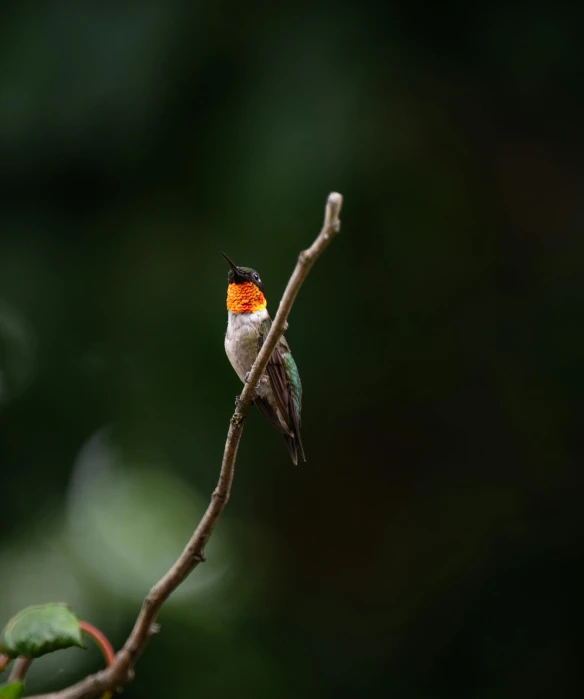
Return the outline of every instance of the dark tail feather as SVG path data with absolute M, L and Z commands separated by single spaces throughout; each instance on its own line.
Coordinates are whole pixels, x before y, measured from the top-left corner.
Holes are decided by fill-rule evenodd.
M 297 432 L 296 436 L 297 446 L 299 447 L 300 453 L 301 456 L 303 461 L 306 462 L 306 458 L 301 438 L 299 432 Z
M 298 461 L 296 442 L 295 438 L 290 436 L 284 435 L 287 447 L 292 461 L 294 465 L 297 465 Z
M 299 446 L 301 458 L 306 461 L 302 442 L 300 436 L 300 429 L 294 413 L 292 413 L 293 427 L 294 436 L 290 436 L 284 432 L 284 428 L 281 424 L 276 414 L 273 410 L 268 402 L 256 395 L 254 398 L 254 403 L 266 418 L 276 429 L 282 433 L 285 439 L 290 456 L 294 464 L 297 465 L 298 459 L 298 448 Z
M 295 441 L 294 448 L 294 454 L 296 455 L 299 447 L 300 453 L 304 462 L 306 462 L 306 459 L 302 442 L 300 434 L 300 428 L 299 417 L 298 413 L 294 409 L 291 404 L 290 416 L 292 421 L 292 430 L 294 434 L 292 441 Z
M 300 453 L 304 462 L 306 459 L 302 443 L 299 436 L 295 437 L 284 435 L 286 443 L 292 461 L 296 466 L 298 462 L 298 446 L 300 449 Z

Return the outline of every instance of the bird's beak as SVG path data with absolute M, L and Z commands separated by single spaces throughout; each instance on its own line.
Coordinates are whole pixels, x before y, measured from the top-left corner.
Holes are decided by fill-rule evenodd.
M 231 268 L 233 272 L 234 276 L 234 281 L 235 281 L 240 277 L 239 272 L 237 267 L 233 262 L 225 253 L 221 252 L 221 254 L 227 262 Z

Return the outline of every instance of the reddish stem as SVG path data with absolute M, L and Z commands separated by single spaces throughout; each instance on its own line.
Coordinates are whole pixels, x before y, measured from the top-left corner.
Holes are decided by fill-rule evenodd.
M 19 656 L 15 661 L 12 670 L 8 679 L 8 682 L 22 682 L 23 684 L 27 672 L 32 662 L 33 658 L 29 657 Z
M 3 672 L 11 661 L 12 659 L 11 657 L 3 653 L 0 653 L 0 672 Z
M 79 624 L 81 631 L 91 637 L 99 647 L 101 651 L 107 666 L 111 666 L 115 660 L 115 652 L 111 644 L 105 635 L 97 628 L 88 622 L 81 620 L 80 619 Z M 108 691 L 102 695 L 101 699 L 109 699 L 112 697 L 112 693 Z

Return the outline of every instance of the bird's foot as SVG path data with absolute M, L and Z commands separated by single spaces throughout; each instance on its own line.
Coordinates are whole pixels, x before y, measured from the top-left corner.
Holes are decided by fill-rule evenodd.
M 244 378 L 244 382 L 247 383 L 248 383 L 249 377 L 251 372 L 249 371 L 245 374 Z M 256 392 L 259 391 L 261 382 L 261 378 L 260 381 L 256 384 L 255 389 Z

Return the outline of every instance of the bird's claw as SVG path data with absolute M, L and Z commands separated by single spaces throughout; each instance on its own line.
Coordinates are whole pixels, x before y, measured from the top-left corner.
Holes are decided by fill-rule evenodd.
M 246 373 L 244 377 L 244 382 L 247 383 L 248 383 L 249 377 L 251 372 L 250 371 L 246 372 Z M 261 382 L 261 380 L 256 384 L 255 389 L 256 392 L 259 391 Z

